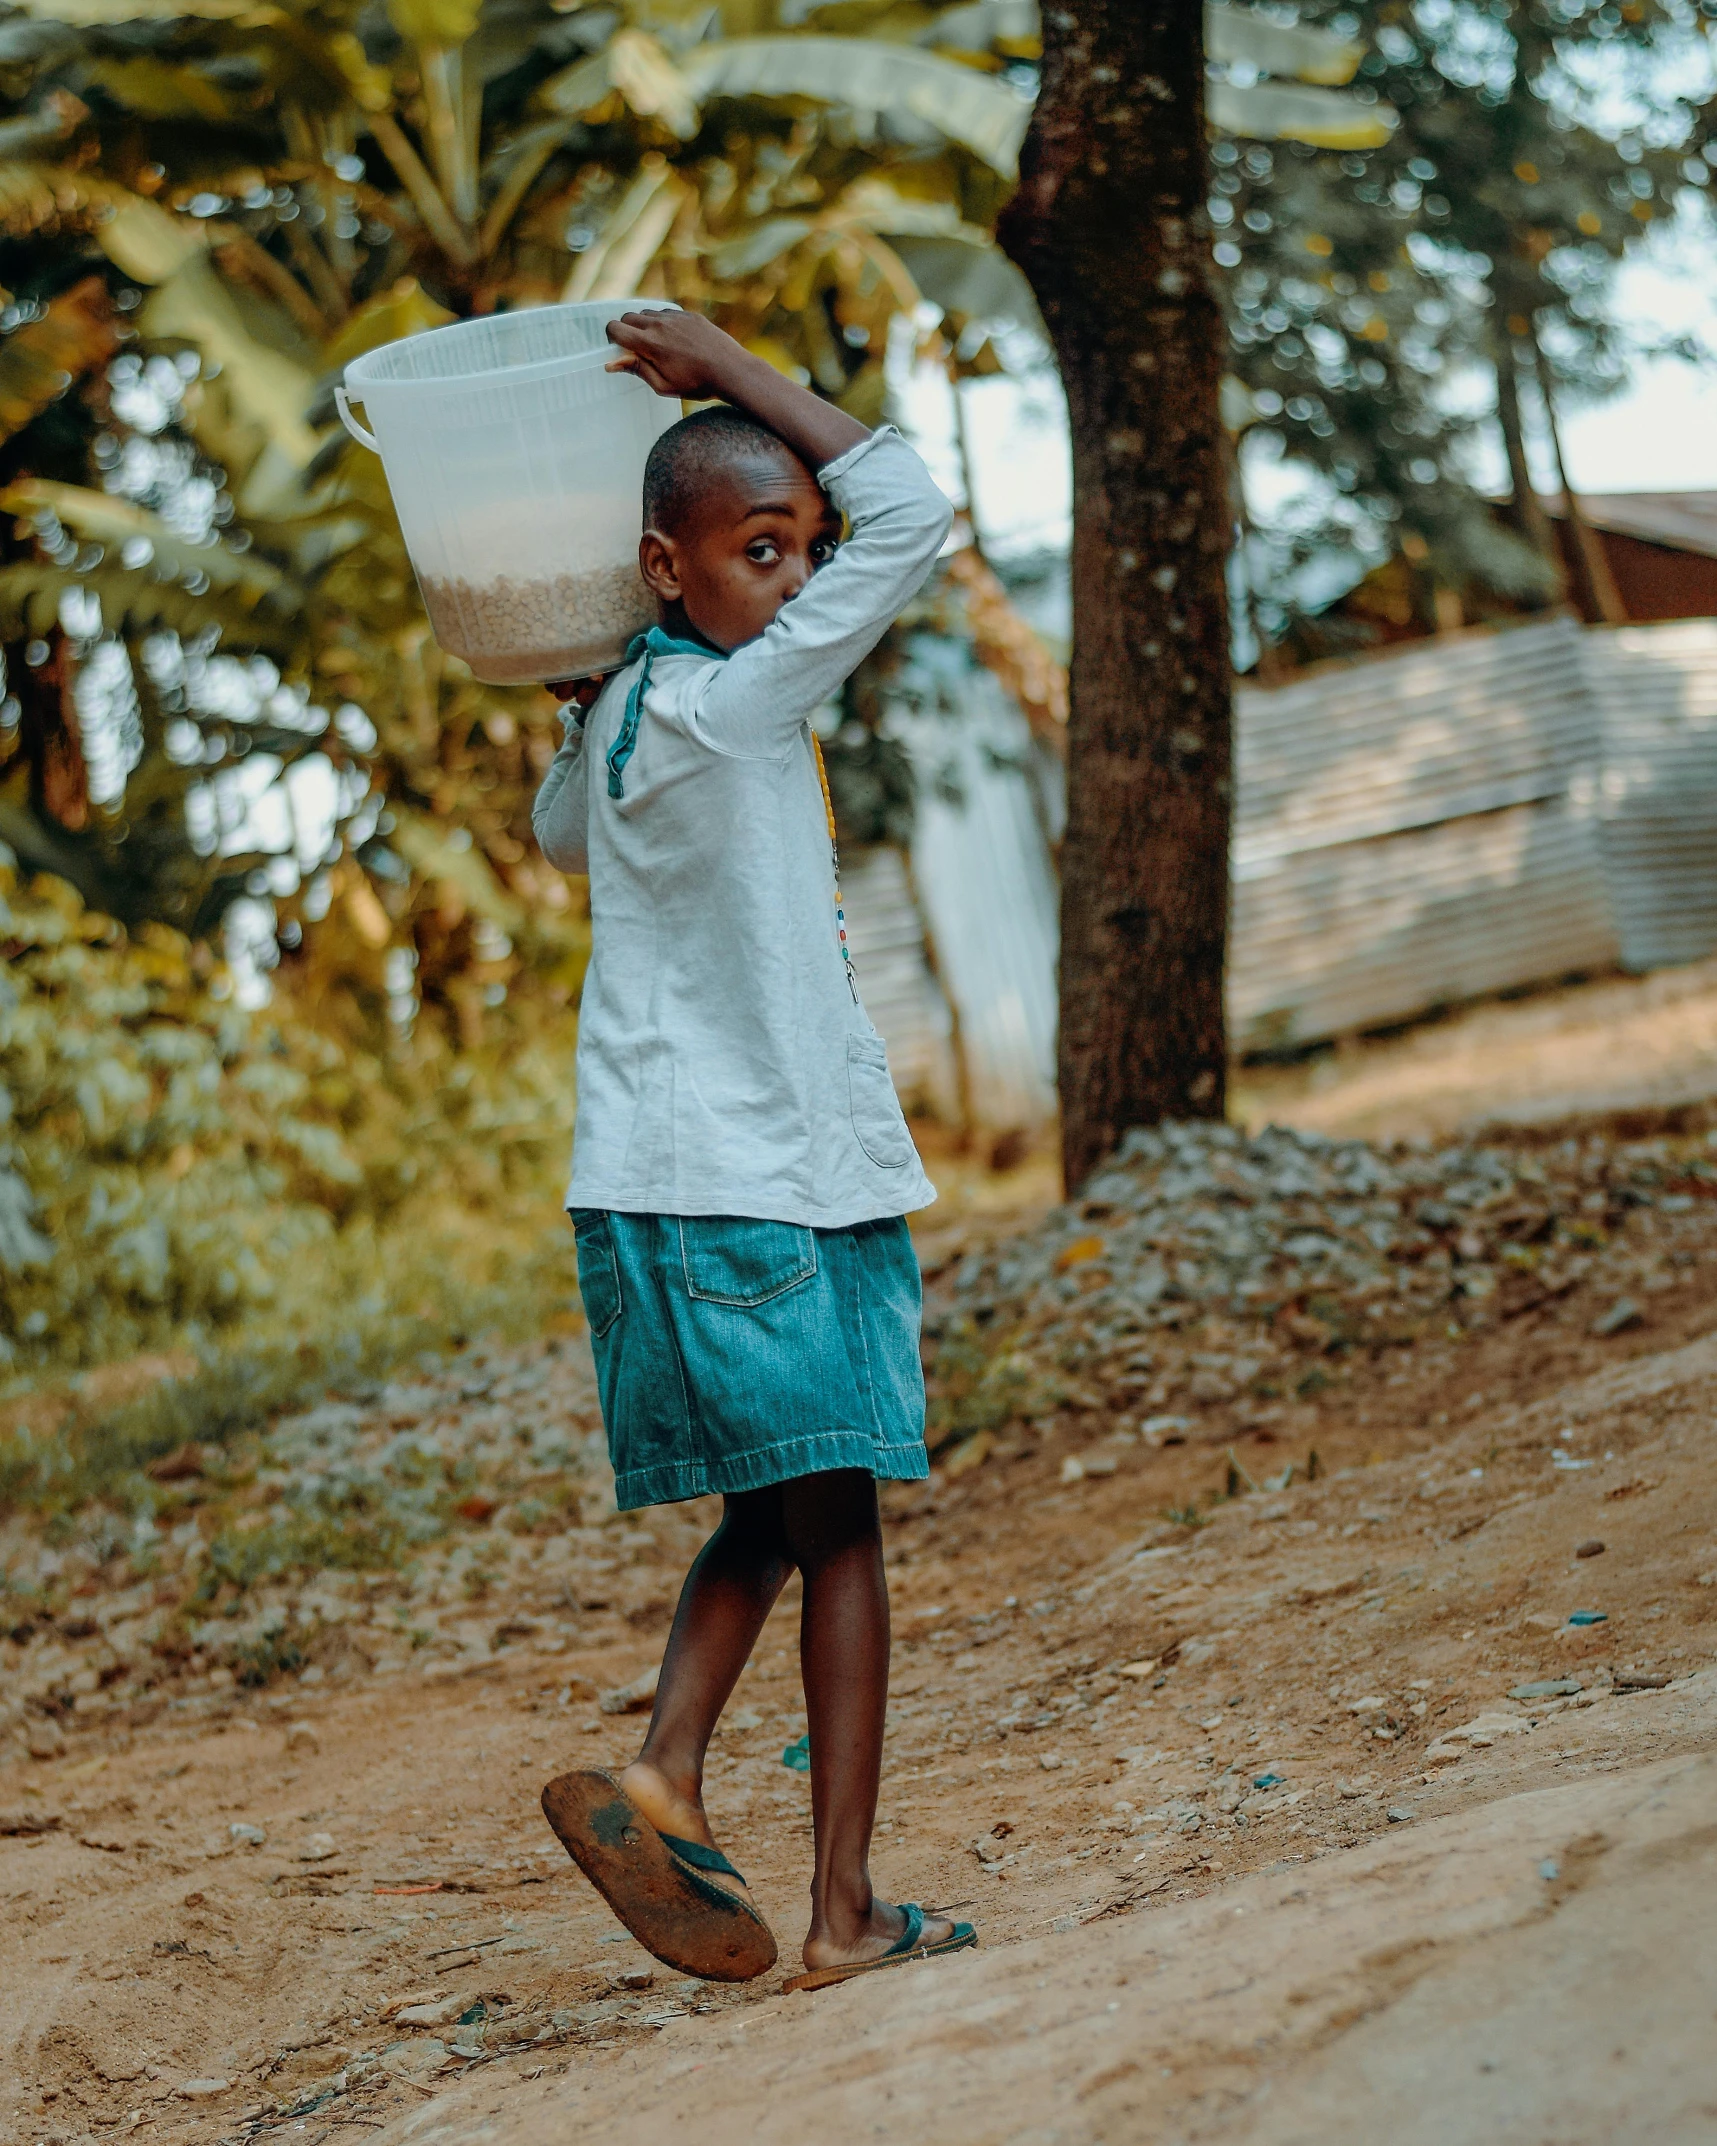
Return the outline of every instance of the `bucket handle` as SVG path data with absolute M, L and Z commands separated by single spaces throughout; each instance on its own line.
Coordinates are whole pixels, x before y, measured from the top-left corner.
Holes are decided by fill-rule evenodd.
M 379 440 L 353 416 L 344 386 L 337 384 L 334 390 L 334 397 L 338 413 L 345 428 L 354 439 L 374 452 L 380 453 Z

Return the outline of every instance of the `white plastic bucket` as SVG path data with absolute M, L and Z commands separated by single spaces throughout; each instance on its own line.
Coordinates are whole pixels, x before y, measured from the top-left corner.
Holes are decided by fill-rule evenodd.
M 514 683 L 584 676 L 616 668 L 631 637 L 656 621 L 656 606 L 638 574 L 642 473 L 651 446 L 681 410 L 631 375 L 604 370 L 615 349 L 603 333 L 609 319 L 660 302 L 627 299 L 530 309 L 457 323 L 381 346 L 348 364 L 335 400 L 349 433 L 379 453 L 437 641 L 488 683 Z M 370 430 L 353 418 L 350 404 L 362 404 Z

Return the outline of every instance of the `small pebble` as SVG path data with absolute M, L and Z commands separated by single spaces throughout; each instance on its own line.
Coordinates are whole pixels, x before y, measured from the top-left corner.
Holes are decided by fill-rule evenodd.
M 1579 1559 L 1587 1559 L 1603 1554 L 1607 1548 L 1603 1540 L 1596 1538 L 1589 1538 L 1576 1545 L 1575 1556 Z

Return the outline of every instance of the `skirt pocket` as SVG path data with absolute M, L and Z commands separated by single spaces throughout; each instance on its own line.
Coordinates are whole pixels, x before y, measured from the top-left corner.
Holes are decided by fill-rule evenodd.
M 849 1035 L 848 1042 L 849 1102 L 854 1131 L 860 1145 L 874 1165 L 887 1169 L 901 1168 L 911 1162 L 915 1154 L 889 1074 L 885 1048 L 876 1036 Z
M 678 1223 L 686 1288 L 692 1299 L 728 1306 L 747 1307 L 763 1304 L 810 1280 L 818 1271 L 816 1240 L 810 1228 L 773 1221 L 740 1217 L 683 1217 Z
M 575 1231 L 580 1292 L 592 1340 L 599 1339 L 611 1329 L 621 1314 L 622 1300 L 617 1260 L 608 1213 L 598 1210 L 572 1210 L 571 1215 Z

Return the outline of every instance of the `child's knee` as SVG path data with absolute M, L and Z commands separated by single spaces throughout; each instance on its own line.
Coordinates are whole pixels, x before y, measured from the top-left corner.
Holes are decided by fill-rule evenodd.
M 840 1557 L 859 1551 L 880 1550 L 880 1518 L 874 1478 L 862 1469 L 827 1471 L 794 1480 L 782 1486 L 782 1507 L 790 1552 L 802 1571 L 812 1572 Z

